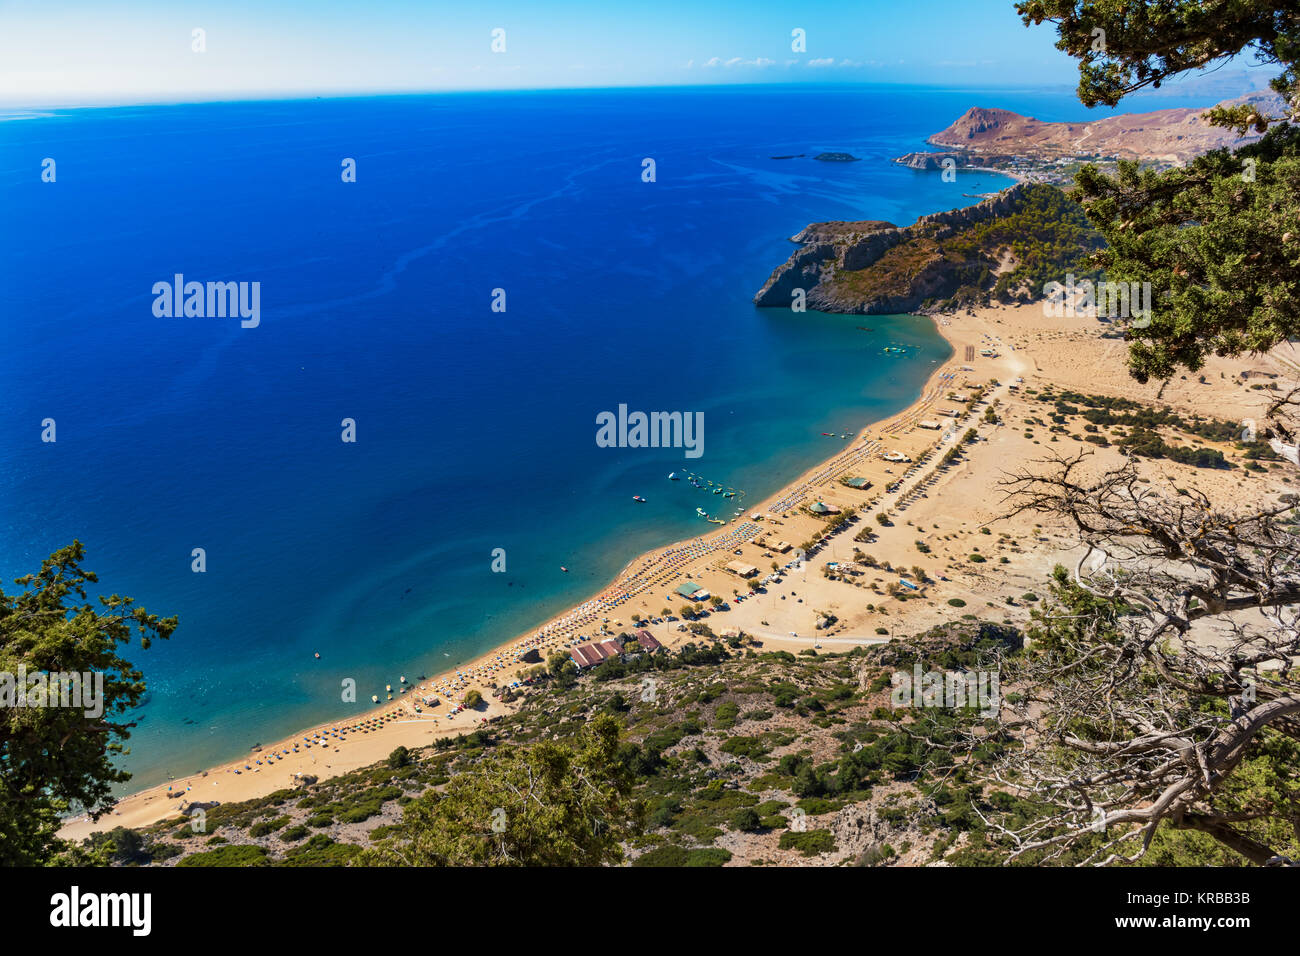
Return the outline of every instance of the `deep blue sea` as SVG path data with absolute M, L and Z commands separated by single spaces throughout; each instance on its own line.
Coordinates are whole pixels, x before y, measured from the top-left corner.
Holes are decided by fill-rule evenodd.
M 962 174 L 955 184 L 889 163 L 974 105 L 1002 106 L 1048 119 L 1089 118 L 1068 95 L 857 87 L 486 93 L 69 110 L 0 124 L 0 574 L 8 582 L 77 537 L 103 587 L 182 621 L 173 639 L 127 655 L 144 669 L 151 693 L 125 761 L 135 789 L 246 753 L 249 746 L 361 708 L 340 703 L 339 679 L 356 677 L 362 702 L 399 675 L 433 674 L 507 639 L 595 592 L 640 551 L 712 529 L 693 514 L 701 492 L 665 477 L 683 467 L 745 490 L 752 504 L 842 445 L 819 434 L 854 429 L 907 405 L 948 348 L 925 318 L 803 315 L 752 306 L 751 296 L 793 248 L 787 238 L 812 220 L 873 218 L 907 224 L 920 214 L 965 205 L 1008 181 L 988 174 Z M 704 412 L 704 457 L 687 461 L 680 450 L 597 448 L 595 416 L 622 403 L 631 409 Z M 261 325 L 242 329 L 237 318 L 155 317 L 153 285 L 179 272 L 189 280 L 260 282 Z M 819 151 L 851 151 L 860 163 L 814 162 Z M 492 549 L 506 549 L 507 573 L 491 572 Z M 341 181 L 342 159 L 356 159 L 357 182 Z M 207 572 L 191 571 L 192 549 L 206 549 Z M 355 419 L 357 442 L 341 441 L 342 419 Z M 56 182 L 40 181 L 44 158 L 56 160 Z M 45 418 L 56 420 L 57 442 L 40 441 Z M 644 158 L 656 160 L 656 182 L 641 181 Z M 493 289 L 506 290 L 506 312 L 492 311 Z M 909 346 L 907 356 L 881 355 L 894 342 Z

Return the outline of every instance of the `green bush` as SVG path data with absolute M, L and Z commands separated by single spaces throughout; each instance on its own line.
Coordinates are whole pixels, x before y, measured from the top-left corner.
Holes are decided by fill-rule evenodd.
M 835 847 L 834 839 L 829 830 L 820 829 L 803 832 L 787 831 L 781 835 L 779 845 L 780 849 L 796 849 L 805 857 L 809 857 L 824 853 L 833 851 Z
M 705 848 L 690 850 L 674 845 L 665 845 L 651 850 L 636 859 L 631 865 L 645 867 L 701 867 L 720 866 L 729 861 L 733 855 L 729 851 L 719 848 Z
M 268 852 L 264 847 L 253 845 L 225 845 L 213 850 L 193 854 L 182 859 L 176 866 L 183 867 L 229 867 L 266 865 Z
M 271 819 L 264 819 L 256 822 L 248 829 L 248 835 L 255 838 L 267 835 L 285 826 L 290 820 L 289 815 L 284 815 Z
M 767 748 L 759 738 L 743 736 L 736 736 L 730 738 L 723 743 L 719 749 L 723 752 L 731 755 L 748 757 L 752 759 L 762 756 L 768 752 Z
M 733 830 L 744 832 L 753 832 L 761 829 L 762 825 L 759 813 L 752 807 L 745 807 L 738 810 L 731 818 L 730 825 Z

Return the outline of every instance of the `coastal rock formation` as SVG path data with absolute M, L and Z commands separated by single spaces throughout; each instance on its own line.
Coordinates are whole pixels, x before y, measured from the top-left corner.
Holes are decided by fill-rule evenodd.
M 944 152 L 912 152 L 897 158 L 893 161 L 909 168 L 928 171 L 942 169 L 944 159 L 952 159 L 959 168 L 967 165 L 968 161 L 967 153 L 953 151 Z
M 1259 135 L 1240 137 L 1233 130 L 1209 125 L 1202 116 L 1208 108 L 1167 109 L 1138 114 L 1125 114 L 1084 122 L 1045 122 L 1004 109 L 973 107 L 945 129 L 927 139 L 932 145 L 956 148 L 981 157 L 993 154 L 1040 160 L 1104 157 L 1144 161 L 1183 162 L 1216 148 L 1233 147 L 1260 139 Z M 1282 115 L 1282 99 L 1272 92 L 1259 92 L 1223 102 L 1224 107 L 1248 102 L 1267 114 Z
M 790 307 L 797 289 L 804 291 L 808 308 L 829 312 L 883 314 L 917 311 L 929 300 L 949 297 L 968 281 L 968 262 L 947 256 L 938 244 L 960 231 L 1004 215 L 1015 209 L 1028 186 L 1019 183 L 973 206 L 923 216 L 910 226 L 902 227 L 883 221 L 828 222 L 811 224 L 791 238 L 803 246 L 773 272 L 753 300 L 760 307 Z M 853 277 L 882 263 L 891 252 L 904 246 L 906 254 L 887 264 L 877 282 L 859 283 Z

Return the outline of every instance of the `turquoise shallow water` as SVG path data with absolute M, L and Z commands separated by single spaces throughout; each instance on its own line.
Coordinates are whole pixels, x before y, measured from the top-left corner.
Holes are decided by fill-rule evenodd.
M 639 552 L 710 529 L 693 514 L 701 493 L 665 477 L 683 467 L 743 489 L 754 503 L 839 447 L 819 433 L 853 431 L 908 404 L 948 349 L 926 318 L 835 316 L 755 309 L 749 300 L 806 222 L 836 218 L 911 219 L 1005 185 L 1001 177 L 971 173 L 954 184 L 888 163 L 970 106 L 970 92 L 773 89 L 482 94 L 85 110 L 0 125 L 0 343 L 11 369 L 0 391 L 0 572 L 9 580 L 76 536 L 105 586 L 182 620 L 174 640 L 133 654 L 152 690 L 126 760 L 136 789 L 246 752 L 249 746 L 359 709 L 339 702 L 339 679 L 355 677 L 362 701 L 401 674 L 433 673 L 507 639 L 592 594 Z M 686 460 L 680 450 L 598 448 L 595 415 L 623 403 L 631 409 L 703 412 L 704 456 Z M 151 287 L 173 277 L 261 282 L 261 325 L 247 330 L 230 318 L 156 318 Z M 818 163 L 809 157 L 824 150 L 851 151 L 861 163 Z M 35 171 L 44 156 L 58 159 L 58 183 L 41 184 Z M 58 421 L 57 444 L 38 441 L 43 418 Z M 357 159 L 357 183 L 340 182 L 341 158 Z M 192 548 L 207 550 L 207 573 L 191 573 Z M 340 442 L 341 419 L 357 421 L 357 443 Z M 506 549 L 507 573 L 491 573 L 492 549 Z M 657 182 L 641 182 L 644 158 L 656 160 Z M 507 290 L 506 312 L 490 310 L 495 288 Z M 906 356 L 882 355 L 886 344 L 906 344 Z

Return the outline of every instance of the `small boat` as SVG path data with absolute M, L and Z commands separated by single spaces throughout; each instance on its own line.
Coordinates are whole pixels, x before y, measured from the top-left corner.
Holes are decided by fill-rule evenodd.
M 736 492 L 732 491 L 724 492 L 724 497 L 729 498 L 735 497 Z
M 869 327 L 857 326 L 856 329 L 868 332 L 874 331 L 874 329 Z
M 905 349 L 898 347 L 889 346 L 884 348 L 882 352 L 889 354 L 901 354 L 905 353 Z
M 821 431 L 821 435 L 827 437 L 834 437 L 834 433 L 822 432 Z
M 724 491 L 721 486 L 714 488 L 712 493 L 716 495 L 716 494 L 720 494 Z
M 680 480 L 678 475 L 675 471 L 669 474 L 669 480 Z
M 568 572 L 568 568 L 564 566 L 561 566 L 560 569 L 561 571 L 566 573 Z M 443 655 L 446 656 L 448 655 Z
M 701 508 L 698 507 L 695 509 L 697 514 L 703 517 L 707 517 L 706 512 Z
M 647 500 L 645 498 L 639 495 L 634 495 L 632 500 L 643 503 Z
M 378 695 L 372 695 L 372 702 L 374 703 L 378 703 L 379 701 Z

